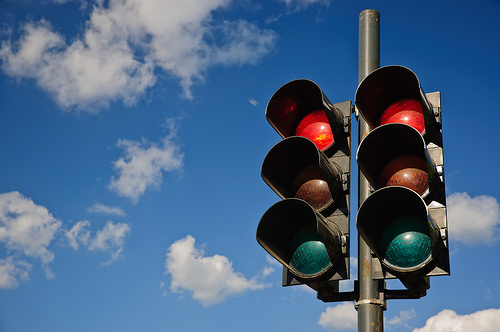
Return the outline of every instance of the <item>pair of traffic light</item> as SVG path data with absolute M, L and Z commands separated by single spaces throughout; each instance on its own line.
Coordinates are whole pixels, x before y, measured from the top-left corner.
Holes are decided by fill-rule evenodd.
M 373 130 L 360 143 L 357 155 L 358 165 L 374 190 L 359 209 L 357 217 L 358 232 L 374 253 L 373 279 L 399 278 L 407 288 L 427 289 L 426 276 L 449 274 L 446 210 L 443 174 L 443 157 L 439 92 L 425 95 L 415 74 L 409 69 L 399 66 L 388 66 L 374 71 L 361 82 L 356 92 L 355 103 L 358 110 Z M 263 216 L 257 229 L 257 240 L 271 255 L 284 265 L 283 285 L 306 284 L 318 291 L 328 289 L 338 291 L 338 280 L 349 279 L 350 117 L 352 106 L 350 101 L 332 104 L 315 83 L 305 80 L 297 80 L 284 85 L 273 95 L 266 109 L 266 116 L 269 122 L 284 139 L 273 147 L 265 158 L 261 173 L 264 180 L 283 200 L 272 206 Z

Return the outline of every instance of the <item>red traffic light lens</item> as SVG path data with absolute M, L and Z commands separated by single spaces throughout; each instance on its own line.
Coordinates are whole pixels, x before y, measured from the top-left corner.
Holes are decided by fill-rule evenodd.
M 391 160 L 382 170 L 380 177 L 380 184 L 382 187 L 389 186 L 402 186 L 413 190 L 422 196 L 429 190 L 429 177 L 427 171 L 427 165 L 425 159 L 414 155 L 402 155 Z
M 318 165 L 312 165 L 305 168 L 298 174 L 292 186 L 297 189 L 295 195 L 295 197 L 303 200 L 310 204 L 315 209 L 319 210 L 324 208 L 332 202 L 332 194 L 325 178 Z
M 418 100 L 412 99 L 402 99 L 393 103 L 387 108 L 382 112 L 379 122 L 379 125 L 382 125 L 390 123 L 400 123 L 409 125 L 417 130 L 421 134 L 423 135 L 425 130 L 425 124 L 423 111 L 422 104 Z
M 295 131 L 295 135 L 305 137 L 311 140 L 317 146 L 319 150 L 323 151 L 332 145 L 334 141 L 334 137 L 327 117 L 323 109 L 319 109 L 309 113 L 303 118 L 299 122 Z

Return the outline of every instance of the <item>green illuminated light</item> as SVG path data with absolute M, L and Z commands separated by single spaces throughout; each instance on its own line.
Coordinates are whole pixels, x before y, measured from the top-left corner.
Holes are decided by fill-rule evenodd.
M 292 252 L 290 263 L 291 267 L 301 274 L 308 275 L 313 275 L 326 271 L 331 264 L 329 256 L 325 246 L 320 240 L 319 236 L 313 226 L 305 227 L 296 234 L 292 241 Z
M 407 217 L 396 220 L 387 227 L 381 237 L 381 253 L 386 257 L 382 257 L 389 263 L 400 268 L 412 268 L 426 261 L 431 254 L 431 239 L 428 226 L 426 221 L 413 217 Z

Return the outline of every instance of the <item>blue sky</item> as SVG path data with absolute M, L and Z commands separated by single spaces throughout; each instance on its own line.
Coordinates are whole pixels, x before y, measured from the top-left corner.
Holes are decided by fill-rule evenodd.
M 500 5 L 497 0 L 404 2 L 400 1 L 259 0 L 0 0 L 0 302 L 0 331 L 299 331 L 356 331 L 354 303 L 321 303 L 307 287 L 281 287 L 281 266 L 272 260 L 254 239 L 260 216 L 280 198 L 260 179 L 260 167 L 267 151 L 281 139 L 264 118 L 267 101 L 280 86 L 293 79 L 304 78 L 315 80 L 332 102 L 353 100 L 358 81 L 358 14 L 370 7 L 381 13 L 381 65 L 405 65 L 418 75 L 425 92 L 441 91 L 451 265 L 451 277 L 433 277 L 428 295 L 420 300 L 390 300 L 385 315 L 386 331 L 494 331 L 500 322 L 500 287 L 498 263 L 500 219 L 497 140 L 500 71 L 497 16 Z M 352 180 L 351 234 L 355 235 L 356 180 Z M 357 277 L 356 236 L 351 237 L 352 277 Z M 357 147 L 357 125 L 353 121 L 353 147 Z M 342 289 L 352 289 L 352 280 L 342 282 Z

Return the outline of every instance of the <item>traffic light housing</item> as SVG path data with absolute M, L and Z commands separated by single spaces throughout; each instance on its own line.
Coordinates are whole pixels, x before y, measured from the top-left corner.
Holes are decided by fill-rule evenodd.
M 266 109 L 266 119 L 284 139 L 276 144 L 265 157 L 261 171 L 262 178 L 283 200 L 276 203 L 267 210 L 259 222 L 256 235 L 258 243 L 272 256 L 283 265 L 283 286 L 305 284 L 319 292 L 326 293 L 338 292 L 338 280 L 349 279 L 349 216 L 350 152 L 350 116 L 352 105 L 351 101 L 332 104 L 314 82 L 307 80 L 295 80 L 284 85 L 271 97 Z
M 362 139 L 357 152 L 357 164 L 374 191 L 359 208 L 356 222 L 359 233 L 374 253 L 373 261 L 372 278 L 376 279 L 399 278 L 407 288 L 425 291 L 429 286 L 427 276 L 450 275 L 443 162 L 440 93 L 424 94 L 417 77 L 410 69 L 400 66 L 387 66 L 374 71 L 363 80 L 358 87 L 355 98 L 356 108 L 373 130 Z

